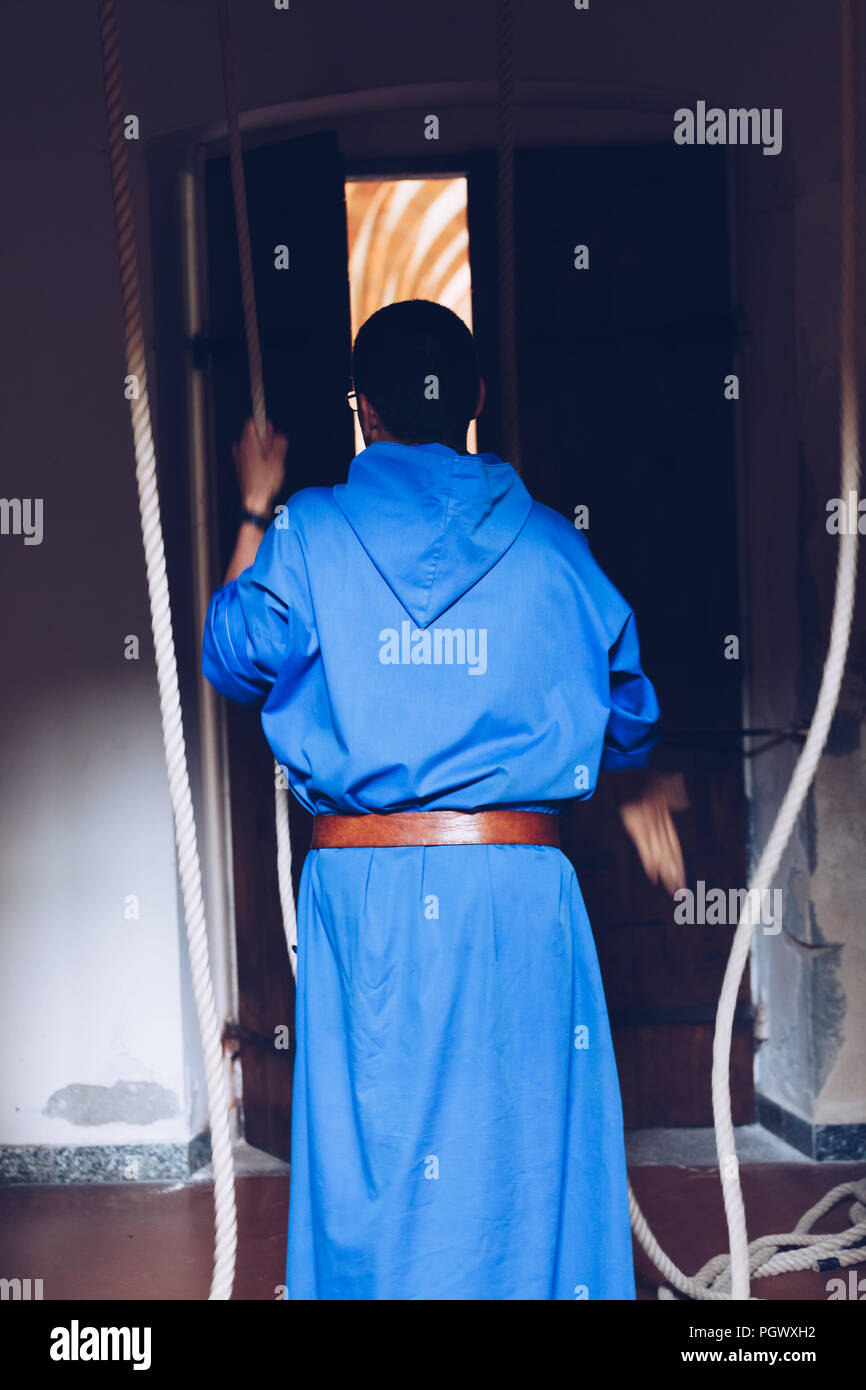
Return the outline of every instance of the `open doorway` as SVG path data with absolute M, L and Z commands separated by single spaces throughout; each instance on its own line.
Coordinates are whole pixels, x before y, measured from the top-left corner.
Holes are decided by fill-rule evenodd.
M 683 730 L 736 729 L 740 719 L 740 673 L 731 662 L 719 670 L 716 635 L 738 630 L 736 483 L 730 417 L 718 384 L 729 369 L 735 332 L 730 300 L 723 164 L 664 146 L 521 149 L 516 165 L 518 363 L 524 479 L 532 495 L 573 521 L 577 504 L 588 506 L 591 549 L 637 612 L 646 664 L 671 727 Z M 489 395 L 478 425 L 479 447 L 501 453 L 497 355 L 495 155 L 483 150 L 417 164 L 369 158 L 346 169 L 335 131 L 250 149 L 244 156 L 267 404 L 276 426 L 290 437 L 286 492 L 343 481 L 356 446 L 348 404 L 352 331 L 378 304 L 413 295 L 449 300 L 474 331 Z M 590 803 L 577 807 L 564 833 L 593 921 L 618 1058 L 626 1125 L 702 1125 L 709 1121 L 709 1049 L 714 1005 L 727 951 L 726 928 L 679 926 L 658 890 L 645 883 L 605 799 L 604 785 Z M 252 1145 L 288 1158 L 293 1050 L 274 1048 L 275 1029 L 293 1026 L 294 999 L 279 906 L 273 814 L 273 761 L 261 730 L 259 710 L 226 704 L 228 793 L 232 886 L 237 949 L 237 1026 L 243 1074 L 245 1134 Z M 214 584 L 219 583 L 235 539 L 239 506 L 231 449 L 250 407 L 234 221 L 227 159 L 214 150 L 205 160 L 206 269 L 203 265 L 206 330 L 196 348 L 210 403 L 209 449 L 214 473 L 211 503 Z M 706 737 L 660 753 L 689 783 L 693 806 L 680 823 L 687 854 L 713 888 L 744 884 L 745 811 L 740 750 Z M 170 350 L 175 281 L 157 257 L 161 457 L 184 457 L 184 410 L 171 405 L 183 372 Z M 744 980 L 734 1033 L 733 1091 L 736 1122 L 752 1119 L 753 1014 Z M 311 819 L 291 800 L 295 884 L 310 840 Z M 179 573 L 189 562 L 189 528 L 168 528 L 169 564 Z M 705 565 L 706 516 L 715 517 L 711 582 L 692 580 Z M 575 267 L 575 244 L 590 246 L 592 273 L 582 276 Z M 197 668 L 197 632 L 192 625 L 178 647 Z M 291 271 L 275 269 L 276 244 L 290 246 Z M 175 328 L 175 351 L 182 362 L 186 346 Z
M 451 309 L 473 330 L 472 287 L 469 248 L 467 177 L 443 174 L 432 177 L 351 178 L 346 181 L 346 195 L 352 340 L 364 322 L 380 308 L 397 301 L 416 298 L 429 299 Z M 477 452 L 477 428 L 471 421 L 467 446 L 470 452 Z M 357 415 L 355 419 L 355 448 L 358 453 L 364 446 Z

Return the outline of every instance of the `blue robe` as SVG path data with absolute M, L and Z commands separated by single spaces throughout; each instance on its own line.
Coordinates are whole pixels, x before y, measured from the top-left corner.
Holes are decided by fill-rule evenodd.
M 634 1286 L 620 1094 L 594 942 L 574 869 L 558 848 L 526 846 L 330 848 L 307 854 L 299 892 L 296 1027 L 287 1284 L 290 1299 L 401 1300 L 633 1299 Z M 253 566 L 213 595 L 206 621 L 202 670 L 218 691 L 239 702 L 261 702 L 263 731 L 297 798 L 313 813 L 529 807 L 557 815 L 571 799 L 591 796 L 600 768 L 645 767 L 660 715 L 653 687 L 642 672 L 634 616 L 572 523 L 532 499 L 515 470 L 492 454 L 459 456 L 446 446 L 376 443 L 352 460 L 347 484 L 298 492 L 265 534 Z

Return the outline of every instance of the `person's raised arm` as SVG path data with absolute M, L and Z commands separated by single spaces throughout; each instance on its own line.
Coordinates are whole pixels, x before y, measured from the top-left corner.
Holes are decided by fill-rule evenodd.
M 272 520 L 271 509 L 283 486 L 285 458 L 288 440 L 284 435 L 275 435 L 272 422 L 268 420 L 266 438 L 261 442 L 251 417 L 246 423 L 240 441 L 233 446 L 233 453 L 244 510 Z M 262 528 L 249 520 L 241 520 L 236 544 L 223 583 L 227 584 L 253 564 L 264 532 Z

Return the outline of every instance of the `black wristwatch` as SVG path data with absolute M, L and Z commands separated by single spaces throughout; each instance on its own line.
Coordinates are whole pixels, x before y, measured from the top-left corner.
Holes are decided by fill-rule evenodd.
M 269 528 L 272 519 L 270 515 L 266 514 L 259 514 L 244 508 L 241 514 L 241 524 L 245 522 L 249 522 L 257 526 L 261 531 L 265 532 Z

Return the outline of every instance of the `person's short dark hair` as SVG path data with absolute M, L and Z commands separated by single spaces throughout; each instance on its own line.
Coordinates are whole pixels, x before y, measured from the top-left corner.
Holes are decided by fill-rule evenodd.
M 353 347 L 352 366 L 355 391 L 365 394 L 388 430 L 397 440 L 409 444 L 435 442 L 450 444 L 463 440 L 470 421 L 474 417 L 480 385 L 479 368 L 472 334 L 462 320 L 448 308 L 424 299 L 400 301 L 378 310 L 360 328 Z

